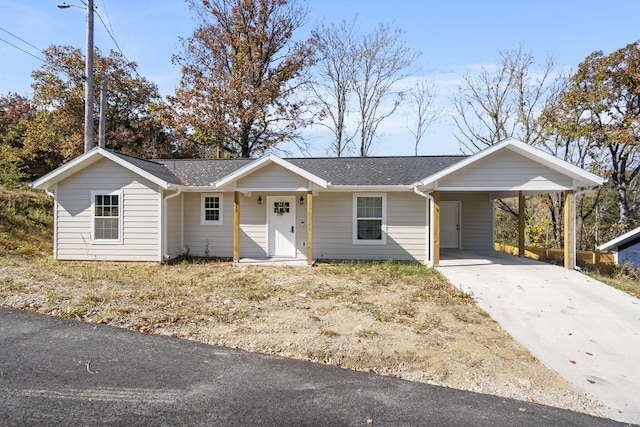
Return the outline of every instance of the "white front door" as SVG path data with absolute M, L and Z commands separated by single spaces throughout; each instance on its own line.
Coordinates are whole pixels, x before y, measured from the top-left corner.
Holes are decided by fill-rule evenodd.
M 295 197 L 268 197 L 267 202 L 268 216 L 269 220 L 268 227 L 268 236 L 269 256 L 296 257 L 295 235 L 296 218 L 295 209 Z
M 445 201 L 440 203 L 440 247 L 444 249 L 459 249 L 460 245 L 460 201 Z

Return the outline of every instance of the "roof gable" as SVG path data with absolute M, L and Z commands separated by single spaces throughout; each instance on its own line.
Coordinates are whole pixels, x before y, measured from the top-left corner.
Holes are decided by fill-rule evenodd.
M 470 169 L 473 165 L 490 156 L 495 156 L 495 153 L 505 150 L 509 150 L 518 155 L 526 158 L 546 168 L 561 174 L 573 180 L 572 188 L 583 186 L 596 186 L 600 185 L 605 181 L 602 178 L 585 170 L 513 138 L 509 138 L 485 149 L 455 164 L 430 176 L 427 176 L 415 185 L 422 187 L 436 187 L 439 180 L 444 178 L 464 169 Z
M 326 188 L 328 184 L 327 181 L 273 154 L 269 154 L 248 164 L 229 174 L 223 178 L 218 180 L 213 184 L 217 188 L 225 187 L 241 179 L 270 164 L 276 164 L 314 184 L 322 188 Z
M 598 246 L 597 249 L 602 251 L 612 249 L 623 245 L 637 238 L 640 238 L 640 227 L 639 227 L 625 233 L 618 237 Z
M 33 182 L 31 186 L 37 189 L 47 189 L 70 176 L 104 158 L 108 159 L 152 182 L 164 188 L 168 188 L 172 185 L 179 185 L 179 180 L 169 171 L 162 165 L 158 163 L 129 156 L 99 147 L 97 147 L 85 153 L 61 166 L 48 174 Z

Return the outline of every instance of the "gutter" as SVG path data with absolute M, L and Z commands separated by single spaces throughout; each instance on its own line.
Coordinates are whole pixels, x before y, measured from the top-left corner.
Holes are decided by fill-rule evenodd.
M 167 214 L 168 200 L 178 196 L 182 193 L 182 188 L 183 187 L 179 186 L 175 188 L 175 192 L 163 198 L 163 232 L 162 247 L 163 245 L 163 256 L 164 260 L 170 259 L 167 248 L 167 235 L 168 231 Z
M 430 201 L 429 206 L 429 238 L 428 236 L 429 244 L 429 253 L 426 263 L 428 267 L 434 267 L 433 253 L 434 251 L 434 234 L 433 230 L 434 224 L 434 207 L 435 201 L 433 197 L 429 194 L 422 192 L 418 190 L 417 186 L 414 186 L 413 189 L 415 193 L 423 197 L 424 197 Z

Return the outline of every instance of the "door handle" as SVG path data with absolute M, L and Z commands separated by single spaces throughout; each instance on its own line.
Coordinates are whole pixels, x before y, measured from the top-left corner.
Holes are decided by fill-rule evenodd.
M 291 227 L 291 232 L 294 233 L 294 226 Z

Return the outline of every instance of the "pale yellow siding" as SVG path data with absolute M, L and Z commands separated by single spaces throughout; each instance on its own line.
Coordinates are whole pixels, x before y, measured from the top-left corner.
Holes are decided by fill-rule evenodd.
M 103 159 L 59 183 L 57 187 L 57 243 L 56 254 L 58 259 L 95 260 L 152 261 L 161 261 L 160 232 L 160 210 L 161 196 L 156 185 L 150 182 L 109 160 Z M 93 190 L 106 193 L 121 191 L 122 243 L 97 243 L 91 241 L 92 214 L 91 210 Z

